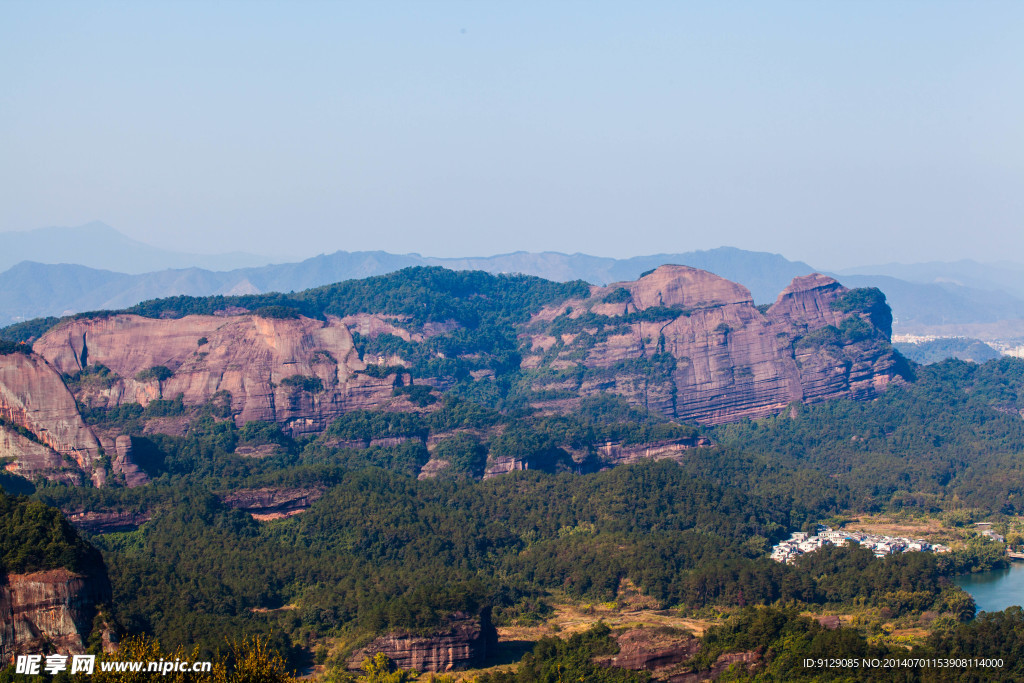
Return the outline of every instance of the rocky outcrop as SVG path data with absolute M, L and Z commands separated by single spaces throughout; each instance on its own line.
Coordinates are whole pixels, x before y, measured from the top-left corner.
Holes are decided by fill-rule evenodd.
M 322 321 L 305 318 L 270 319 L 255 315 L 219 316 L 189 316 L 179 319 L 152 319 L 134 315 L 114 315 L 107 317 L 69 321 L 47 332 L 33 347 L 59 371 L 72 374 L 99 363 L 117 375 L 108 385 L 83 390 L 80 400 L 94 407 L 111 407 L 130 402 L 146 405 L 154 399 L 181 396 L 186 405 L 202 405 L 224 395 L 230 396 L 231 410 L 239 423 L 256 420 L 281 422 L 294 434 L 322 431 L 338 415 L 359 408 L 378 408 L 403 401 L 392 396 L 394 377 L 373 377 L 357 372 L 365 368 L 355 349 L 348 327 L 337 317 Z M 152 368 L 167 368 L 164 378 Z
M 6 469 L 27 477 L 40 476 L 59 481 L 81 483 L 91 475 L 101 454 L 100 442 L 81 418 L 74 397 L 67 388 L 58 372 L 42 358 L 34 354 L 11 353 L 0 356 L 0 457 L 13 459 Z
M 619 633 L 614 637 L 620 649 L 618 653 L 597 658 L 596 662 L 603 665 L 633 670 L 656 671 L 668 669 L 693 657 L 700 648 L 700 639 L 691 634 L 671 628 L 635 628 Z
M 69 522 L 79 529 L 90 533 L 99 534 L 134 530 L 151 519 L 151 514 L 147 512 L 117 511 L 81 511 L 63 510 L 65 515 Z
M 124 435 L 118 435 L 114 441 L 114 450 L 115 456 L 112 463 L 112 471 L 115 476 L 119 476 L 126 487 L 131 488 L 149 483 L 149 478 L 141 469 L 133 459 L 133 447 L 131 437 Z
M 292 516 L 306 510 L 317 500 L 323 496 L 325 488 L 319 487 L 297 488 L 278 488 L 266 487 L 255 489 L 243 489 L 232 492 L 223 497 L 222 501 L 229 507 L 250 513 L 257 520 L 277 519 Z
M 497 634 L 490 620 L 489 609 L 485 609 L 477 618 L 463 613 L 454 613 L 446 627 L 427 635 L 394 633 L 379 637 L 366 646 L 358 650 L 350 657 L 348 667 L 352 671 L 359 670 L 360 663 L 382 651 L 400 668 L 428 672 L 448 671 L 479 666 L 497 643 Z
M 610 465 L 623 465 L 651 459 L 658 460 L 666 459 L 679 460 L 683 459 L 688 450 L 699 447 L 708 447 L 712 445 L 710 440 L 704 437 L 692 437 L 694 438 L 653 441 L 649 443 L 624 445 L 618 442 L 609 442 L 602 444 L 597 447 L 598 454 L 604 462 Z
M 752 673 L 763 664 L 764 657 L 759 651 L 742 651 L 740 652 L 728 652 L 720 655 L 709 670 L 699 672 L 673 673 L 662 679 L 670 683 L 706 683 L 718 680 L 720 676 L 731 669 L 738 673 Z
M 514 471 L 523 471 L 529 469 L 529 461 L 511 456 L 501 456 L 488 460 L 483 477 L 486 480 L 496 476 Z
M 571 408 L 575 396 L 611 392 L 626 396 L 630 401 L 673 418 L 711 424 L 778 413 L 793 401 L 811 402 L 840 397 L 871 398 L 899 377 L 899 360 L 890 345 L 884 318 L 889 308 L 875 302 L 869 307 L 845 300 L 849 290 L 831 278 L 818 274 L 795 278 L 767 311 L 758 310 L 746 288 L 707 272 L 683 266 L 662 266 L 639 280 L 593 289 L 588 300 L 573 300 L 544 310 L 533 319 L 527 337 L 534 351 L 524 359 L 524 367 L 535 371 L 534 389 L 565 395 L 565 400 L 550 402 L 547 407 Z
M 761 664 L 763 656 L 757 651 L 726 652 L 720 655 L 708 670 L 694 671 L 684 663 L 698 653 L 701 643 L 700 638 L 678 629 L 662 627 L 628 629 L 614 636 L 620 651 L 613 655 L 605 655 L 594 658 L 596 664 L 638 671 L 652 671 L 653 679 L 675 683 L 701 683 L 716 680 L 732 666 L 741 671 L 751 671 Z
M 450 467 L 450 462 L 446 460 L 431 458 L 422 468 L 416 477 L 420 480 L 433 478 L 441 475 L 444 471 Z
M 61 654 L 82 653 L 99 604 L 110 601 L 110 588 L 105 578 L 89 577 L 62 569 L 0 577 L 0 665 L 6 664 L 18 653 L 35 654 L 44 653 L 47 646 L 52 646 Z
M 589 296 L 546 307 L 517 329 L 528 350 L 520 365 L 538 396 L 535 406 L 548 411 L 571 410 L 586 396 L 608 391 L 670 418 L 712 424 L 775 414 L 794 402 L 812 402 L 841 397 L 869 399 L 900 378 L 900 360 L 889 343 L 891 316 L 883 298 L 857 295 L 823 274 L 796 277 L 770 308 L 756 307 L 745 287 L 707 272 L 683 266 L 662 266 L 637 280 L 590 288 Z M 74 384 L 78 401 L 99 408 L 181 397 L 186 407 L 225 402 L 238 425 L 254 420 L 278 422 L 293 436 L 321 432 L 338 416 L 356 409 L 419 410 L 396 386 L 411 383 L 411 375 L 399 368 L 407 362 L 393 353 L 360 359 L 354 340 L 388 334 L 414 345 L 454 329 L 454 323 L 428 322 L 413 332 L 399 317 L 362 313 L 344 318 L 267 318 L 237 309 L 230 315 L 192 315 L 177 319 L 157 319 L 125 314 L 65 321 L 45 334 L 33 347 L 46 361 L 22 354 L 7 363 L 36 364 L 36 374 L 60 383 L 60 374 L 95 378 Z M 54 386 L 53 396 L 63 395 L 60 414 L 71 415 L 40 439 L 45 446 L 80 463 L 95 457 L 88 430 L 73 411 L 74 397 Z M 21 449 L 26 472 L 54 468 L 53 457 L 8 435 L 0 448 Z M 111 475 L 131 486 L 145 480 L 128 455 L 112 456 Z M 186 433 L 190 415 L 150 418 L 143 432 Z M 611 460 L 678 455 L 681 444 L 659 444 L 641 456 L 608 449 Z M 492 461 L 488 474 L 536 466 L 519 458 Z M 444 392 L 454 381 L 453 377 L 416 377 L 416 383 Z M 324 445 L 359 448 L 373 443 L 337 440 Z M 25 422 L 27 413 L 10 400 L 10 413 Z M 254 448 L 244 454 L 260 458 L 270 450 Z M 563 467 L 578 470 L 579 461 Z

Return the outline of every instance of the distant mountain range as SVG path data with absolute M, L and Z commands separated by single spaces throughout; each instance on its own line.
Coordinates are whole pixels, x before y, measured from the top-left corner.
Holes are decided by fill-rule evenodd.
M 0 233 L 0 272 L 25 260 L 51 264 L 74 264 L 123 273 L 138 274 L 168 269 L 195 267 L 221 270 L 262 265 L 272 262 L 270 258 L 240 252 L 212 255 L 193 254 L 163 249 L 134 240 L 101 222 L 93 222 L 79 227 L 49 227 L 25 231 Z
M 1008 262 L 982 263 L 971 260 L 963 260 L 954 262 L 932 262 L 916 264 L 893 263 L 881 265 L 862 266 L 838 271 L 840 275 L 863 275 L 886 276 L 915 283 L 963 286 L 978 290 L 1002 291 L 1018 298 L 1024 298 L 1024 265 Z
M 0 273 L 0 326 L 43 316 L 58 316 L 89 310 L 126 308 L 144 300 L 176 295 L 249 294 L 273 291 L 298 291 L 335 282 L 383 274 L 411 266 L 440 266 L 456 270 L 481 270 L 493 273 L 524 273 L 558 281 L 581 280 L 600 285 L 635 279 L 645 272 L 667 263 L 698 267 L 747 286 L 757 303 L 770 303 L 794 277 L 815 272 L 813 266 L 775 254 L 725 247 L 704 251 L 659 254 L 621 259 L 578 254 L 520 252 L 486 257 L 441 258 L 383 252 L 337 252 L 292 263 L 252 266 L 259 257 L 238 253 L 214 257 L 170 252 L 131 240 L 103 223 L 73 229 L 52 228 L 24 233 L 0 233 L 0 268 L 10 261 L 13 253 L 32 253 L 33 257 Z M 877 287 L 885 293 L 894 313 L 896 331 L 920 333 L 941 329 L 943 334 L 960 334 L 959 326 L 970 326 L 969 335 L 985 338 L 1024 334 L 1024 266 L 1006 263 L 990 264 L 962 261 L 954 263 L 896 264 L 863 267 L 830 274 L 849 287 Z M 139 273 L 139 269 L 151 263 L 180 263 L 191 267 L 158 268 Z M 47 262 L 66 258 L 79 264 L 37 262 L 43 253 Z M 37 240 L 47 236 L 54 241 L 48 251 Z M 21 252 L 3 249 L 13 243 Z M 213 260 L 215 267 L 200 267 Z M 233 267 L 249 259 L 248 266 Z M 73 244 L 83 245 L 79 254 Z M 986 336 L 986 325 L 994 331 Z
M 758 302 L 771 302 L 794 277 L 814 272 L 808 264 L 789 261 L 778 255 L 721 247 L 712 251 L 654 255 L 621 260 L 574 254 L 520 252 L 484 258 L 434 258 L 378 252 L 337 252 L 299 262 L 223 271 L 190 268 L 133 275 L 75 265 L 23 262 L 0 274 L 0 325 L 52 314 L 58 316 L 88 310 L 125 308 L 144 300 L 176 295 L 249 294 L 273 291 L 298 291 L 344 280 L 384 274 L 412 266 L 440 266 L 456 270 L 482 270 L 493 273 L 524 273 L 560 281 L 579 279 L 598 284 L 635 279 L 644 272 L 668 263 L 697 267 L 744 283 Z

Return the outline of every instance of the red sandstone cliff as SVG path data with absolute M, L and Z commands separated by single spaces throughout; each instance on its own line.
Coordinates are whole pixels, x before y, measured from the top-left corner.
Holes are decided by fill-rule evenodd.
M 429 634 L 393 633 L 378 637 L 366 646 L 356 651 L 349 659 L 349 670 L 358 671 L 361 662 L 382 651 L 401 669 L 415 669 L 421 672 L 435 672 L 462 669 L 480 665 L 497 643 L 497 634 L 490 621 L 489 607 L 476 618 L 463 613 L 454 613 L 446 627 Z
M 132 315 L 116 315 L 112 317 L 69 321 L 48 332 L 33 347 L 60 371 L 70 374 L 95 363 L 105 366 L 118 375 L 108 386 L 85 390 L 80 399 L 92 406 L 102 407 L 134 402 L 144 405 L 157 398 L 172 398 L 180 394 L 187 405 L 198 405 L 211 401 L 218 392 L 230 393 L 232 411 L 240 423 L 253 420 L 284 422 L 294 433 L 321 431 L 341 413 L 360 408 L 380 407 L 397 401 L 392 395 L 393 377 L 377 378 L 355 373 L 365 367 L 355 350 L 348 327 L 337 317 L 322 321 L 307 318 L 273 319 L 250 315 L 228 317 L 195 315 L 173 320 L 153 319 Z M 173 374 L 165 380 L 140 378 L 140 373 L 157 366 L 167 367 Z M 289 383 L 289 378 L 308 378 L 312 382 Z
M 764 314 L 758 309 L 746 288 L 707 272 L 683 266 L 662 266 L 639 280 L 593 289 L 588 299 L 569 301 L 535 315 L 528 338 L 535 351 L 524 359 L 524 367 L 540 369 L 534 388 L 583 395 L 606 391 L 622 394 L 633 402 L 675 418 L 713 424 L 777 413 L 794 400 L 809 402 L 841 397 L 870 398 L 897 378 L 898 360 L 888 342 L 888 332 L 875 325 L 866 313 L 837 310 L 833 305 L 849 291 L 827 276 L 815 274 L 795 279 Z M 561 316 L 563 322 L 580 321 L 571 334 L 551 334 Z M 589 325 L 583 317 L 587 313 L 610 317 L 610 325 Z M 658 313 L 644 321 L 641 311 Z M 552 403 L 569 407 L 571 400 Z M 579 363 L 586 370 L 572 373 Z M 846 322 L 857 317 L 856 325 Z
M 636 281 L 592 288 L 589 297 L 542 309 L 519 333 L 532 349 L 521 364 L 534 389 L 550 392 L 541 407 L 556 410 L 571 409 L 580 396 L 609 391 L 673 418 L 712 424 L 776 413 L 793 401 L 810 402 L 839 397 L 870 398 L 898 378 L 898 359 L 888 342 L 888 331 L 872 312 L 839 305 L 849 291 L 831 278 L 816 274 L 795 279 L 769 309 L 758 309 L 744 287 L 704 271 L 682 266 L 663 266 Z M 231 412 L 239 424 L 251 420 L 277 421 L 294 434 L 322 431 L 335 417 L 357 408 L 413 410 L 407 399 L 393 394 L 396 376 L 371 377 L 355 349 L 351 332 L 370 337 L 387 332 L 414 344 L 452 329 L 452 325 L 430 324 L 413 334 L 385 316 L 364 314 L 321 321 L 307 318 L 271 319 L 245 313 L 232 316 L 189 316 L 179 319 L 154 319 L 124 314 L 68 321 L 47 332 L 33 347 L 56 371 L 72 374 L 99 363 L 113 371 L 102 383 L 81 383 L 76 389 L 78 400 L 96 408 L 182 396 L 186 405 L 197 406 L 229 395 Z M 144 480 L 127 459 L 114 465 L 114 474 L 132 483 Z M 22 442 L 23 460 L 45 460 L 43 453 Z M 178 430 L 184 425 L 151 423 L 146 431 Z M 422 377 L 416 381 L 443 388 L 447 379 Z M 20 363 L 49 367 L 36 359 L 20 355 Z M 168 371 L 163 379 L 145 371 L 161 366 Z M 401 359 L 373 359 L 376 364 L 391 364 Z M 64 391 L 65 409 L 74 402 Z
M 37 654 L 44 653 L 46 644 L 52 644 L 61 654 L 82 653 L 97 610 L 97 605 L 110 600 L 110 588 L 105 579 L 91 578 L 62 569 L 0 577 L 0 666 L 6 665 L 17 653 Z
M 74 398 L 57 372 L 43 359 L 33 354 L 12 353 L 0 356 L 0 447 L 0 458 L 13 458 L 7 469 L 27 477 L 39 475 L 52 479 L 81 483 L 91 475 L 100 456 L 100 444 L 95 435 L 81 418 Z M 15 429 L 21 427 L 29 436 Z

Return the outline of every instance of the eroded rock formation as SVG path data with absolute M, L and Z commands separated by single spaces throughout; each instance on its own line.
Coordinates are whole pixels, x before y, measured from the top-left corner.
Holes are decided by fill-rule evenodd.
M 79 529 L 92 533 L 100 534 L 123 531 L 132 531 L 151 519 L 151 513 L 119 510 L 108 511 L 102 510 L 85 511 L 79 510 L 62 510 L 69 522 Z
M 399 317 L 362 313 L 344 318 L 268 318 L 241 310 L 164 320 L 126 314 L 64 321 L 34 343 L 35 354 L 15 353 L 0 357 L 0 456 L 15 456 L 7 468 L 20 473 L 101 485 L 109 478 L 129 486 L 145 483 L 146 476 L 133 460 L 130 439 L 116 433 L 94 435 L 78 415 L 75 400 L 96 409 L 180 397 L 186 411 L 154 411 L 142 433 L 186 434 L 196 406 L 217 405 L 239 425 L 255 420 L 280 423 L 292 436 L 321 432 L 338 416 L 356 409 L 427 410 L 396 388 L 414 380 L 396 354 L 360 358 L 354 341 L 387 334 L 413 346 L 453 330 L 456 323 L 405 324 Z M 901 376 L 901 360 L 889 343 L 891 315 L 880 294 L 848 289 L 820 273 L 795 278 L 771 307 L 756 307 L 745 287 L 707 272 L 683 266 L 662 266 L 635 281 L 591 288 L 588 296 L 544 308 L 516 330 L 527 349 L 521 364 L 524 380 L 538 393 L 533 405 L 546 411 L 572 411 L 585 396 L 609 391 L 670 418 L 713 424 L 780 413 L 790 403 L 840 398 L 870 399 Z M 595 455 L 612 464 L 648 457 L 680 457 L 688 443 L 659 443 L 630 448 L 609 444 Z M 397 436 L 365 440 L 338 438 L 324 442 L 326 446 L 356 448 L 393 445 L 409 437 Z M 545 467 L 513 456 L 489 461 L 487 476 L 517 469 Z M 594 463 L 568 452 L 554 468 L 584 471 Z M 416 382 L 443 392 L 455 381 L 453 377 L 415 377 Z M 273 446 L 242 446 L 242 454 L 260 458 L 275 451 Z M 101 445 L 110 459 L 109 467 L 96 467 Z M 436 460 L 425 475 L 437 474 L 444 465 Z
M 249 513 L 257 520 L 277 519 L 292 516 L 306 510 L 325 493 L 323 487 L 292 488 L 279 488 L 265 487 L 256 489 L 243 489 L 231 492 L 222 498 L 224 504 L 232 508 L 242 510 Z
M 693 657 L 700 648 L 700 639 L 691 634 L 671 628 L 633 628 L 614 636 L 619 648 L 618 654 L 599 657 L 595 660 L 599 664 L 633 670 L 658 671 L 668 669 Z
M 58 372 L 43 359 L 34 354 L 11 353 L 0 355 L 0 458 L 12 458 L 6 469 L 27 477 L 43 476 L 51 479 L 81 484 L 92 472 L 101 454 L 100 442 L 81 418 L 74 397 L 65 385 Z
M 691 438 L 655 441 L 642 444 L 625 445 L 618 442 L 608 442 L 598 446 L 597 451 L 602 460 L 610 465 L 616 465 L 629 464 L 649 459 L 659 460 L 666 459 L 679 460 L 685 457 L 686 452 L 692 448 L 712 446 L 710 440 L 705 437 L 695 437 Z
M 62 569 L 47 571 L 0 577 L 0 665 L 6 664 L 18 653 L 35 654 L 43 653 L 49 643 L 61 654 L 82 653 L 99 604 L 110 601 L 110 587 L 105 579 L 89 577 Z
M 497 634 L 490 620 L 489 609 L 485 609 L 477 618 L 463 613 L 454 613 L 447 626 L 428 635 L 394 633 L 378 637 L 369 644 L 353 653 L 349 660 L 349 669 L 355 671 L 364 659 L 371 658 L 378 652 L 383 652 L 402 669 L 415 669 L 421 672 L 434 672 L 456 670 L 480 665 L 497 643 Z
M 846 300 L 847 289 L 831 278 L 818 274 L 795 278 L 767 311 L 758 310 L 746 288 L 707 272 L 683 266 L 662 266 L 639 280 L 593 289 L 588 299 L 568 301 L 542 311 L 533 320 L 527 337 L 534 351 L 524 359 L 524 367 L 536 370 L 534 388 L 576 396 L 608 391 L 626 396 L 630 401 L 674 418 L 712 424 L 778 413 L 791 401 L 811 402 L 840 397 L 871 398 L 899 377 L 899 360 L 889 344 L 889 332 L 877 311 Z M 547 407 L 571 407 L 573 398 L 549 401 Z
M 231 408 L 239 423 L 257 420 L 283 423 L 295 434 L 322 431 L 337 415 L 359 408 L 375 408 L 397 401 L 392 395 L 394 377 L 377 378 L 356 372 L 365 368 L 356 351 L 348 327 L 337 317 L 322 321 L 305 318 L 275 319 L 246 314 L 228 317 L 192 315 L 179 319 L 152 319 L 130 314 L 69 321 L 48 332 L 33 347 L 62 373 L 72 374 L 99 363 L 117 375 L 107 385 L 83 390 L 80 400 L 94 407 L 111 407 L 126 403 L 146 405 L 154 399 L 181 396 L 187 405 L 200 405 L 214 400 L 217 395 L 230 396 Z M 167 368 L 165 379 L 152 369 Z

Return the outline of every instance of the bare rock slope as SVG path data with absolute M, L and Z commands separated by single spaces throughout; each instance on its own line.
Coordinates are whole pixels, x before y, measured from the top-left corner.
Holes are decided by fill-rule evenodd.
M 109 384 L 84 391 L 82 400 L 93 407 L 113 407 L 127 403 L 146 405 L 155 399 L 181 396 L 186 404 L 199 405 L 213 400 L 220 391 L 231 398 L 231 411 L 240 423 L 256 420 L 286 423 L 294 433 L 322 431 L 337 415 L 359 408 L 377 407 L 391 399 L 393 378 L 377 378 L 355 372 L 365 368 L 354 348 L 350 330 L 338 317 L 320 321 L 307 318 L 277 319 L 244 314 L 229 317 L 192 315 L 179 319 L 154 319 L 133 315 L 115 315 L 110 317 L 70 321 L 52 330 L 35 343 L 34 349 L 62 373 L 73 374 L 98 363 L 116 374 Z M 161 377 L 160 368 L 166 368 L 166 377 Z
M 0 354 L 0 458 L 11 458 L 6 469 L 27 477 L 42 476 L 81 484 L 82 472 L 91 472 L 101 454 L 101 446 L 96 436 L 81 418 L 75 399 L 57 372 L 40 356 L 24 353 Z
M 890 347 L 885 305 L 852 293 L 833 279 L 817 274 L 795 278 L 768 310 L 758 310 L 746 288 L 712 274 L 684 266 L 664 266 L 637 280 L 593 289 L 588 300 L 574 300 L 544 310 L 532 321 L 528 338 L 533 352 L 523 362 L 535 372 L 534 388 L 555 395 L 551 407 L 571 404 L 573 397 L 607 391 L 622 394 L 631 401 L 675 418 L 713 424 L 777 413 L 793 401 L 811 402 L 840 397 L 871 398 L 899 377 L 899 358 Z

